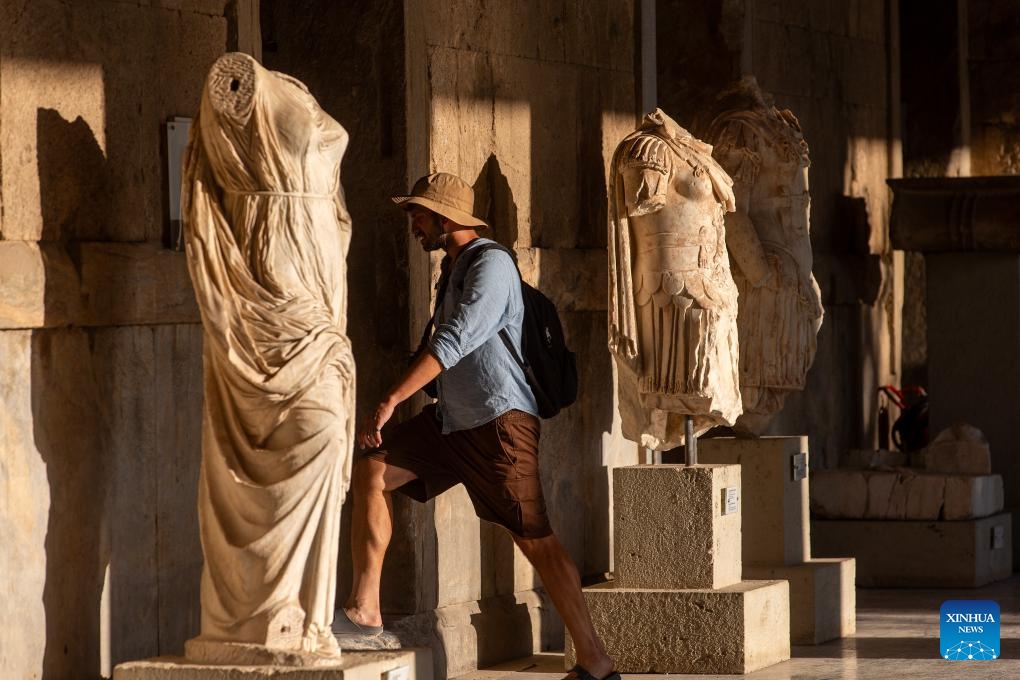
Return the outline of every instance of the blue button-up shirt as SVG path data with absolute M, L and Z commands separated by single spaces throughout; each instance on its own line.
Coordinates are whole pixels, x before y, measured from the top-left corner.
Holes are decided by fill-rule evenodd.
M 499 249 L 490 249 L 476 256 L 467 268 L 469 250 L 491 241 L 478 237 L 462 250 L 454 263 L 444 297 L 437 305 L 435 320 L 436 330 L 428 346 L 444 369 L 438 379 L 439 408 L 444 433 L 473 428 L 491 421 L 509 410 L 516 409 L 538 415 L 537 403 L 520 366 L 511 355 L 499 335 L 499 329 L 507 328 L 512 342 L 520 355 L 524 309 L 519 276 L 516 266 L 509 254 Z

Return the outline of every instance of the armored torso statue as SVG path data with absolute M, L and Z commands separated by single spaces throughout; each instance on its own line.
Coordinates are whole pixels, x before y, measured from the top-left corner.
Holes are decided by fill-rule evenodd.
M 739 290 L 740 382 L 744 411 L 736 425 L 738 432 L 760 434 L 783 405 L 786 395 L 795 390 L 802 390 L 816 351 L 816 335 L 824 318 L 819 289 L 811 271 L 813 261 L 809 229 L 810 201 L 808 179 L 809 151 L 794 113 L 769 104 L 753 77 L 747 77 L 720 97 L 707 137 L 715 144 L 714 156 L 734 180 L 736 211 L 726 217 L 728 246 L 735 264 L 734 279 Z
M 614 154 L 610 228 L 610 346 L 620 370 L 620 407 L 625 436 L 653 449 L 670 449 L 683 441 L 683 415 L 693 415 L 697 433 L 719 424 L 732 424 L 741 410 L 736 371 L 738 355 L 736 323 L 736 289 L 731 278 L 725 244 L 724 213 L 734 207 L 730 178 L 711 157 L 711 147 L 699 141 L 658 109 L 646 117 L 637 131 L 623 140 Z

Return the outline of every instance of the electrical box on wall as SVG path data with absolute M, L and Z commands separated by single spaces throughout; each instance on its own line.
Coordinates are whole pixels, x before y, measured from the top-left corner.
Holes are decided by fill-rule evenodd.
M 167 199 L 169 234 L 167 240 L 168 247 L 177 250 L 183 250 L 184 246 L 183 240 L 180 202 L 182 181 L 182 170 L 185 152 L 188 142 L 192 119 L 184 117 L 175 117 L 165 124 L 166 155 L 167 165 Z

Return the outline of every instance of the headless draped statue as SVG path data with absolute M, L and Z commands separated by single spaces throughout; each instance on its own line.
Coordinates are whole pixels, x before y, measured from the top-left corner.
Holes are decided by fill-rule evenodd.
M 734 279 L 739 290 L 740 382 L 744 411 L 734 427 L 738 433 L 761 434 L 791 391 L 802 390 L 816 351 L 816 336 L 824 318 L 819 289 L 811 271 L 813 262 L 809 226 L 810 202 L 808 179 L 809 151 L 796 117 L 788 110 L 777 109 L 760 89 L 755 79 L 748 75 L 718 98 L 706 137 L 714 144 L 714 156 L 734 180 L 736 211 L 726 216 L 727 241 L 734 264 Z
M 204 564 L 201 587 L 201 637 L 188 642 L 186 653 L 190 660 L 226 662 L 237 647 L 296 651 L 291 659 L 336 659 L 341 654 L 330 629 L 334 610 L 341 506 L 350 480 L 354 406 L 354 364 L 346 332 L 346 260 L 352 227 L 339 182 L 341 160 L 348 140 L 345 130 L 324 112 L 302 83 L 284 74 L 267 71 L 245 54 L 221 56 L 208 75 L 186 157 L 182 203 L 188 263 L 204 326 L 204 392 L 203 449 L 198 505 Z
M 609 236 L 610 314 L 609 345 L 619 368 L 619 398 L 624 436 L 654 450 L 673 448 L 684 441 L 684 415 L 693 415 L 696 435 L 716 425 L 731 425 L 742 410 L 737 378 L 738 344 L 736 321 L 737 301 L 725 245 L 724 214 L 735 206 L 730 177 L 711 157 L 711 147 L 698 140 L 658 109 L 645 117 L 638 130 L 621 141 L 613 157 Z

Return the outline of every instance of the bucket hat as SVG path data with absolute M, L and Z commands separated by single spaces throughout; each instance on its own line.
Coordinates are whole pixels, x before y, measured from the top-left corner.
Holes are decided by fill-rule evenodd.
M 394 203 L 408 211 L 412 205 L 419 205 L 445 217 L 462 226 L 489 227 L 485 221 L 475 217 L 473 213 L 475 198 L 473 188 L 454 174 L 438 172 L 422 177 L 416 182 L 409 195 L 391 197 Z

